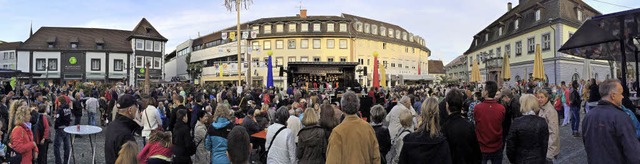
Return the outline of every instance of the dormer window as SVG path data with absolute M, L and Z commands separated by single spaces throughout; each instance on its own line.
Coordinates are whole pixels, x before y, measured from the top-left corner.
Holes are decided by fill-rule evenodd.
M 104 42 L 102 38 L 98 38 L 95 40 L 96 44 L 96 49 L 100 50 L 104 49 Z
M 500 36 L 502 36 L 503 32 L 503 27 L 499 27 L 498 34 Z
M 55 47 L 56 37 L 52 37 L 48 39 L 47 40 L 48 48 L 53 48 Z
M 485 41 L 488 41 L 489 37 L 488 33 L 486 34 L 485 35 Z
M 582 10 L 578 9 L 577 12 L 577 19 L 580 21 L 584 20 L 583 19 L 583 15 Z
M 72 49 L 76 49 L 78 45 L 77 43 L 71 43 L 71 47 Z
M 356 30 L 356 31 L 361 32 L 363 31 L 363 23 L 361 22 L 356 22 L 354 26 L 355 26 Z
M 48 43 L 48 48 L 54 48 L 54 46 L 55 48 L 54 43 Z
M 70 45 L 72 49 L 76 49 L 78 46 L 78 38 L 76 37 L 72 37 L 70 40 L 70 44 L 72 45 Z
M 539 21 L 541 18 L 541 10 L 540 9 L 536 9 L 535 12 L 535 21 Z
M 516 19 L 514 22 L 514 28 L 516 31 L 519 27 L 519 19 Z

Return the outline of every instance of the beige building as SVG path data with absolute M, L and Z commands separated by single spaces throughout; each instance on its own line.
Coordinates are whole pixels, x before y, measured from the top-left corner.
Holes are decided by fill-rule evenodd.
M 591 61 L 592 73 L 587 75 L 583 70 L 589 66 L 584 64 L 584 59 L 557 52 L 563 43 L 567 41 L 584 21 L 593 16 L 602 14 L 581 0 L 520 0 L 518 6 L 512 7 L 511 3 L 507 3 L 507 12 L 474 36 L 470 48 L 464 53 L 468 65 L 467 70 L 470 74 L 472 62 L 478 59 L 482 81 L 490 80 L 502 82 L 501 74 L 502 60 L 505 55 L 509 57 L 511 70 L 511 85 L 516 81 L 530 79 L 532 74 L 535 45 L 540 43 L 547 82 L 551 84 L 558 84 L 562 81 L 567 81 L 592 78 L 600 80 L 610 77 L 609 68 L 607 62 L 597 61 Z
M 267 52 L 272 51 L 274 86 L 283 87 L 287 85 L 286 74 L 279 76 L 280 68 L 287 69 L 287 62 L 358 62 L 355 78 L 364 86 L 372 86 L 373 52 L 379 52 L 379 63 L 387 67 L 388 84 L 393 85 L 400 84 L 412 80 L 435 80 L 433 76 L 428 75 L 428 60 L 430 53 L 423 38 L 408 31 L 399 26 L 384 22 L 348 14 L 343 14 L 339 16 L 307 16 L 307 11 L 303 9 L 297 16 L 262 18 L 241 24 L 241 28 L 247 32 L 239 35 L 246 40 L 241 40 L 242 45 L 241 49 L 243 64 L 240 75 L 237 71 L 237 51 L 236 42 L 229 39 L 235 31 L 235 27 L 231 27 L 193 40 L 193 49 L 191 62 L 202 62 L 205 66 L 202 76 L 201 81 L 205 82 L 218 82 L 223 81 L 232 82 L 237 81 L 239 75 L 246 80 L 246 70 L 250 69 L 252 83 L 262 85 L 266 84 L 267 69 L 266 64 L 268 57 Z M 250 66 L 245 62 L 250 60 Z

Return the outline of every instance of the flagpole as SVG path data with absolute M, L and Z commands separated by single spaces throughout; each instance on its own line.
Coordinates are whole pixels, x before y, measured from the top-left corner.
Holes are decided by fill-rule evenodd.
M 242 79 L 241 72 L 241 46 L 240 39 L 236 39 L 237 43 L 237 52 L 238 70 L 238 85 L 236 86 L 240 87 L 242 85 L 241 83 Z M 240 0 L 235 0 L 236 4 L 237 16 L 237 22 L 236 35 L 240 35 Z

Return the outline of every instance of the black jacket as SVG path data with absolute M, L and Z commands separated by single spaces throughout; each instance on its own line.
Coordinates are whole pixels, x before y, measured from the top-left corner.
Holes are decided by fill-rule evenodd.
M 591 86 L 589 86 L 589 97 L 588 102 L 596 102 L 600 100 L 601 98 L 601 96 L 599 92 L 599 86 L 595 84 L 591 84 Z
M 514 120 L 522 115 L 520 112 L 520 109 L 519 96 L 514 96 L 511 100 L 510 102 L 505 102 L 501 104 L 505 107 L 505 117 L 502 124 L 503 130 L 503 141 L 505 140 L 512 125 L 513 120 Z
M 326 155 L 326 151 L 328 143 L 327 136 L 329 136 L 324 129 L 317 125 L 312 126 L 308 126 L 301 129 L 298 135 L 298 142 L 296 152 L 296 156 L 299 160 L 299 163 L 304 164 L 321 164 L 325 163 Z
M 510 130 L 506 141 L 507 147 L 506 155 L 511 163 L 546 163 L 546 156 L 548 145 L 548 138 L 549 134 L 548 130 L 548 126 L 544 118 L 533 115 L 525 115 L 514 120 L 513 125 Z
M 577 89 L 573 89 L 570 93 L 570 102 L 571 100 L 570 105 L 573 107 L 579 107 L 581 105 L 582 99 L 580 95 L 580 93 L 578 93 Z
M 193 140 L 193 138 L 190 134 L 190 129 L 188 124 L 183 122 L 184 121 L 177 121 L 174 128 L 172 138 L 173 136 L 173 142 L 174 146 L 172 150 L 175 156 L 186 157 L 188 157 L 196 153 L 196 146 Z
M 63 106 L 59 106 L 54 116 L 55 116 L 55 121 L 54 128 L 57 129 L 62 129 L 70 125 L 71 121 L 71 110 L 68 105 L 61 105 Z
M 386 157 L 387 153 L 390 151 L 391 147 L 391 140 L 389 131 L 387 127 L 381 124 L 379 125 L 374 125 L 372 126 L 375 132 L 377 140 L 379 145 L 380 153 L 382 164 L 384 164 L 387 162 Z
M 462 117 L 461 113 L 454 113 L 448 116 L 448 120 L 442 128 L 442 130 L 447 139 L 451 153 L 451 157 L 454 164 L 477 164 L 481 163 L 482 157 L 476 135 L 474 126 Z
M 107 164 L 114 164 L 117 158 L 122 145 L 129 141 L 135 141 L 133 132 L 141 127 L 131 119 L 118 113 L 115 118 L 105 129 L 105 160 Z
M 77 99 L 78 100 L 72 101 L 73 107 L 73 108 L 72 112 L 74 116 L 82 116 L 82 113 L 83 109 L 81 100 Z
M 176 123 L 176 112 L 181 109 L 186 109 L 184 110 L 188 109 L 183 105 L 179 105 L 179 106 L 174 108 L 169 114 L 170 116 L 169 115 L 169 120 L 168 131 L 173 131 L 173 129 Z
M 421 131 L 406 135 L 403 141 L 403 145 L 402 149 L 400 153 L 399 162 L 401 164 L 424 163 L 429 163 L 448 164 L 452 163 L 452 159 L 450 153 L 449 146 L 447 142 L 445 137 L 442 135 L 435 137 L 431 137 L 427 131 Z

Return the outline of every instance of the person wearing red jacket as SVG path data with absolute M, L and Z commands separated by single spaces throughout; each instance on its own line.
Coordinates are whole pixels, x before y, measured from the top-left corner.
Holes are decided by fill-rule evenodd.
M 170 132 L 165 132 L 157 130 L 153 130 L 150 135 L 149 142 L 139 153 L 137 156 L 139 164 L 150 163 L 149 160 L 154 160 L 171 159 L 172 155 L 173 155 L 171 143 L 171 136 Z M 166 158 L 159 158 L 164 157 Z
M 25 123 L 31 119 L 30 111 L 28 107 L 19 107 L 16 112 L 14 117 L 15 119 L 15 126 L 11 132 L 10 138 L 10 142 L 9 146 L 22 156 L 21 164 L 30 164 L 36 159 L 33 157 L 37 157 L 39 151 L 36 142 L 34 141 L 33 134 L 30 129 Z
M 489 161 L 494 164 L 501 164 L 503 157 L 503 128 L 502 124 L 505 116 L 505 108 L 500 104 L 494 98 L 498 89 L 496 81 L 486 81 L 484 90 L 481 92 L 485 100 L 474 107 L 474 113 L 473 113 L 476 125 L 475 132 L 479 143 L 482 156 L 482 163 Z

